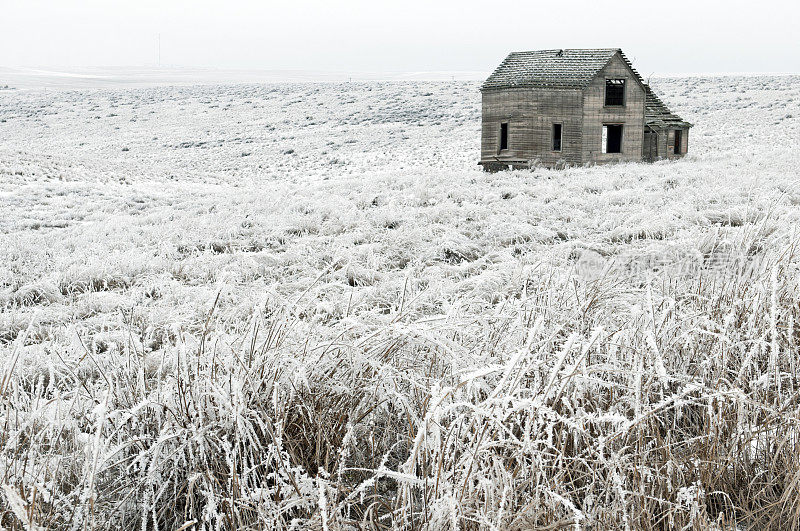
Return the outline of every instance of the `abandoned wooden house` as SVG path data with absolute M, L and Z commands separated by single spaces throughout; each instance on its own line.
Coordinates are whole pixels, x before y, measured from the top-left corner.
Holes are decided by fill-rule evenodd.
M 511 168 L 529 167 L 534 164 L 552 166 L 679 158 L 687 153 L 690 124 L 671 112 L 643 80 L 620 49 L 566 49 L 511 53 L 482 85 L 482 119 L 481 166 L 490 171 Z

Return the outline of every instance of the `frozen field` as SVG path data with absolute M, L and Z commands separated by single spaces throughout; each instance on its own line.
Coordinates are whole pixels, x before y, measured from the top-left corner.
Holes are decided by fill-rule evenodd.
M 242 529 L 297 528 L 559 529 L 796 528 L 800 515 L 800 284 L 800 76 L 661 78 L 651 83 L 673 110 L 692 123 L 688 157 L 676 162 L 485 174 L 479 170 L 480 98 L 477 82 L 377 82 L 166 87 L 69 91 L 0 90 L 0 480 L 3 486 L 0 526 L 37 528 Z

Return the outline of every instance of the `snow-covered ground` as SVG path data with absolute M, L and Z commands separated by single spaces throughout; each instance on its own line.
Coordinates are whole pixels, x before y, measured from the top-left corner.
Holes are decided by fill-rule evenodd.
M 8 86 L 23 90 L 44 90 L 119 89 L 166 86 L 207 85 L 254 83 L 377 81 L 475 81 L 485 78 L 490 72 L 462 71 L 400 71 L 394 72 L 286 70 L 252 70 L 162 66 L 138 67 L 115 67 L 51 68 L 16 68 L 0 66 L 0 87 Z
M 198 526 L 234 528 L 287 525 L 338 528 L 369 520 L 397 526 L 529 528 L 557 524 L 605 528 L 654 526 L 653 513 L 676 525 L 708 525 L 719 517 L 748 526 L 783 513 L 767 507 L 786 496 L 785 515 L 798 510 L 798 401 L 800 160 L 800 76 L 703 77 L 657 78 L 652 84 L 674 110 L 692 123 L 688 156 L 681 161 L 489 174 L 479 171 L 480 99 L 477 82 L 375 82 L 177 86 L 90 90 L 0 90 L 0 421 L 0 476 L 12 492 L 3 525 L 16 519 L 46 526 L 80 525 L 175 528 L 196 519 Z

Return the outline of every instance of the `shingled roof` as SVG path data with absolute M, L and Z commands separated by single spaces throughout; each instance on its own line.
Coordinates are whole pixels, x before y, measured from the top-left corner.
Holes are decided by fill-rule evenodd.
M 614 55 L 619 53 L 640 81 L 642 80 L 619 48 L 609 48 L 607 49 L 583 49 L 543 50 L 511 53 L 505 59 L 483 84 L 481 90 L 521 87 L 582 88 L 587 86 L 601 69 L 605 67 Z
M 692 124 L 685 121 L 679 116 L 671 112 L 658 96 L 654 93 L 649 85 L 645 84 L 646 96 L 646 106 L 645 117 L 647 125 L 653 127 L 667 128 L 672 127 L 692 127 Z

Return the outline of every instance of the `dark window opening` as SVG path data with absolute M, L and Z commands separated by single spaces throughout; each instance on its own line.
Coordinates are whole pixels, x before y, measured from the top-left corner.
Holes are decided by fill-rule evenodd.
M 674 152 L 675 154 L 679 154 L 683 151 L 681 149 L 682 141 L 682 131 L 680 130 L 675 130 L 674 133 Z
M 603 153 L 622 153 L 623 125 L 603 125 Z
M 625 79 L 607 79 L 606 83 L 605 106 L 623 106 L 625 102 L 624 100 L 625 92 Z
M 508 150 L 508 123 L 501 123 L 500 132 L 500 150 Z
M 553 140 L 552 147 L 553 151 L 561 151 L 562 147 L 562 124 L 553 124 Z

